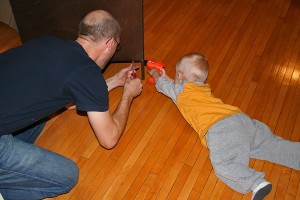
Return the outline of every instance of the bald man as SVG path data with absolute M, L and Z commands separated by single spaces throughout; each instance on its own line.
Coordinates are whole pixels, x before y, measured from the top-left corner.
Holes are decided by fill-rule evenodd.
M 119 47 L 120 39 L 120 26 L 114 17 L 106 11 L 98 10 L 87 14 L 80 23 L 79 35 L 76 41 L 64 40 L 54 37 L 44 37 L 30 41 L 17 48 L 12 49 L 0 54 L 0 97 L 1 101 L 0 108 L 0 193 L 5 200 L 10 199 L 16 200 L 21 199 L 42 199 L 48 197 L 53 197 L 70 191 L 76 184 L 78 180 L 78 167 L 74 162 L 67 158 L 34 145 L 36 139 L 42 130 L 49 115 L 62 109 L 73 102 L 78 110 L 86 112 L 93 130 L 99 142 L 104 148 L 111 149 L 116 145 L 122 134 L 126 124 L 131 103 L 142 91 L 142 85 L 140 79 L 130 77 L 134 66 L 128 66 L 106 80 L 103 77 L 101 71 L 106 65 Z M 108 91 L 123 85 L 123 95 L 115 111 L 110 114 L 108 102 Z

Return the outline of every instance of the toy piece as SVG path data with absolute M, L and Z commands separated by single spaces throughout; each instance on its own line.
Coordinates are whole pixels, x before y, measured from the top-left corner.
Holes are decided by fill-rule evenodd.
M 135 61 L 133 59 L 132 62 L 131 67 L 132 65 L 131 79 L 135 79 L 137 75 L 136 74 L 136 70 L 134 69 L 134 65 Z
M 131 78 L 134 79 L 136 78 L 136 71 L 134 69 L 131 74 Z
M 148 69 L 152 69 L 155 68 L 161 72 L 162 70 L 160 69 L 164 68 L 165 64 L 162 63 L 154 60 L 149 60 L 146 62 L 146 66 Z M 150 83 L 155 83 L 154 79 L 151 77 L 149 80 Z

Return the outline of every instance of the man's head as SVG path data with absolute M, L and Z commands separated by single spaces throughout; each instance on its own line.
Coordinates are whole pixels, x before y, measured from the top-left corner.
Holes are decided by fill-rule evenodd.
M 83 47 L 90 57 L 102 68 L 104 68 L 119 47 L 121 30 L 120 26 L 118 22 L 111 14 L 106 11 L 102 10 L 97 10 L 89 13 L 82 19 L 79 25 L 79 32 L 77 40 L 78 43 L 83 46 Z
M 205 82 L 207 78 L 208 74 L 209 66 L 207 58 L 201 54 L 197 53 L 191 53 L 186 55 L 179 60 L 176 65 L 176 71 L 175 82 L 177 83 L 181 83 L 184 81 L 194 82 L 198 81 L 201 82 Z
M 84 36 L 95 42 L 98 42 L 102 40 L 113 38 L 117 40 L 120 40 L 120 36 L 121 30 L 120 26 L 117 20 L 109 13 L 105 11 L 101 10 L 97 10 L 87 14 L 81 21 L 79 27 L 79 36 Z

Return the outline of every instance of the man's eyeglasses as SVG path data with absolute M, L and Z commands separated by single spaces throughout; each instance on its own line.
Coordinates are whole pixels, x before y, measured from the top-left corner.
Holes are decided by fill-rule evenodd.
M 117 51 L 121 50 L 121 46 L 119 42 L 114 38 L 113 38 L 116 43 L 117 43 L 116 50 Z M 112 38 L 111 38 L 105 43 L 107 44 Z
M 118 42 L 114 37 L 115 42 L 117 43 L 116 50 L 117 51 L 121 50 L 121 47 L 120 42 Z

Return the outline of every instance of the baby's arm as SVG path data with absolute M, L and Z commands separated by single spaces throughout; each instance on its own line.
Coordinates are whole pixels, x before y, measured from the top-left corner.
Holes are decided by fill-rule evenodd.
M 163 71 L 161 75 L 160 72 L 156 69 L 151 69 L 151 70 L 147 72 L 152 76 L 155 82 L 157 91 L 162 93 L 168 97 L 172 99 L 172 100 L 176 105 L 177 99 L 177 95 L 183 91 L 183 85 L 181 84 L 175 84 L 173 79 L 172 79 L 166 75 L 164 71 Z
M 152 68 L 152 69 L 148 71 L 149 75 L 152 76 L 153 80 L 154 78 L 155 84 L 160 76 L 160 70 L 159 72 L 156 68 Z
M 153 78 L 155 82 L 156 83 L 159 77 L 165 77 L 168 81 L 173 82 L 174 82 L 174 79 L 173 79 L 168 76 L 163 68 L 159 71 L 158 69 L 154 68 L 148 71 L 148 72 Z
M 171 82 L 174 82 L 174 79 L 170 78 L 166 73 L 164 69 L 162 67 L 160 74 L 161 77 L 164 77 Z

